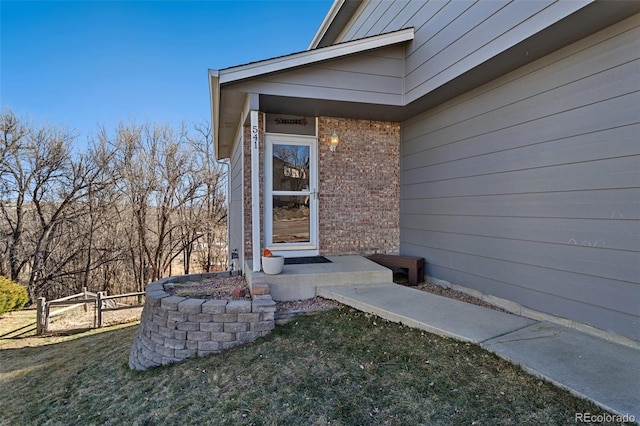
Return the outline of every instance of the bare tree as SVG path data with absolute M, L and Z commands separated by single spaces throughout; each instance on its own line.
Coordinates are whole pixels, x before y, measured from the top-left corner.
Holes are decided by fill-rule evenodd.
M 66 227 L 77 223 L 87 213 L 84 203 L 90 186 L 99 187 L 103 185 L 97 180 L 99 173 L 87 156 L 72 157 L 70 147 L 73 137 L 69 132 L 48 126 L 37 129 L 28 124 L 21 123 L 12 112 L 3 112 L 1 122 L 2 142 L 0 172 L 2 179 L 2 214 L 6 230 L 7 261 L 11 279 L 24 281 L 24 275 L 28 273 L 27 288 L 31 301 L 48 286 L 56 283 L 63 285 L 61 280 L 76 273 L 68 267 L 73 264 L 81 248 L 77 243 L 78 238 L 65 238 Z
M 29 260 L 21 248 L 24 244 L 23 235 L 24 231 L 26 190 L 31 184 L 32 172 L 23 168 L 23 163 L 27 160 L 23 151 L 28 142 L 29 127 L 23 123 L 10 111 L 3 111 L 1 116 L 0 129 L 2 139 L 0 147 L 0 192 L 3 223 L 2 233 L 3 273 L 6 270 L 13 281 L 18 281 L 21 272 Z
M 225 182 L 223 171 L 215 159 L 213 148 L 212 134 L 210 126 L 206 124 L 196 124 L 190 141 L 198 160 L 198 169 L 201 176 L 203 185 L 199 192 L 198 204 L 191 207 L 195 219 L 192 225 L 187 230 L 196 231 L 199 235 L 197 248 L 195 252 L 197 261 L 205 272 L 215 271 L 219 265 L 226 267 L 227 257 L 219 242 L 227 240 L 225 235 L 227 218 L 226 195 L 224 189 Z M 193 250 L 187 256 L 185 252 L 185 263 L 190 262 Z M 184 241 L 192 237 L 185 232 Z
M 164 125 L 119 125 L 113 134 L 101 128 L 87 154 L 74 154 L 70 148 L 74 140 L 72 133 L 46 125 L 38 128 L 7 111 L 0 116 L 0 272 L 26 285 L 32 302 L 37 296 L 58 297 L 76 292 L 83 286 L 96 291 L 106 290 L 126 292 L 143 289 L 148 281 L 158 279 L 170 272 L 170 264 L 182 254 L 184 258 L 184 269 L 187 273 L 196 255 L 206 271 L 224 264 L 224 247 L 226 211 L 223 185 L 224 177 L 212 154 L 210 127 L 203 125 L 190 129 L 183 125 L 177 129 Z
M 121 125 L 112 141 L 117 153 L 112 166 L 120 191 L 124 195 L 130 210 L 131 242 L 131 249 L 136 268 L 144 272 L 137 277 L 140 289 L 149 281 L 163 277 L 168 270 L 172 261 L 199 237 L 197 231 L 191 232 L 189 238 L 184 239 L 184 228 L 192 226 L 193 220 L 190 210 L 200 197 L 200 192 L 203 182 L 191 143 L 187 135 L 187 129 L 184 125 L 176 132 L 170 127 L 161 125 L 127 126 Z

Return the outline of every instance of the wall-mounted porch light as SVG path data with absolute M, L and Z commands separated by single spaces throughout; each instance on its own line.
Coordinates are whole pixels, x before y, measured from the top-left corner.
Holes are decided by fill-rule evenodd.
M 339 138 L 335 130 L 329 139 L 330 145 L 330 150 L 331 152 L 335 152 L 336 150 L 336 148 L 339 143 Z

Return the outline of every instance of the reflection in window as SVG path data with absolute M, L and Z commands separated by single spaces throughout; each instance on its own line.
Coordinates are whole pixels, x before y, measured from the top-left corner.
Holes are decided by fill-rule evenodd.
M 305 191 L 309 189 L 309 146 L 287 145 L 273 144 L 273 191 Z
M 277 195 L 273 197 L 273 210 L 272 239 L 273 243 L 289 243 L 310 242 L 310 221 L 309 196 L 279 196 Z

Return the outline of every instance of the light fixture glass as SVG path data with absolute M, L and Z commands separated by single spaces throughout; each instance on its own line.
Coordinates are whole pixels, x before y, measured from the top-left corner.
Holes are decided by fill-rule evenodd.
M 329 140 L 330 144 L 330 150 L 331 152 L 335 152 L 336 150 L 336 148 L 339 142 L 339 138 L 336 132 L 334 131 Z

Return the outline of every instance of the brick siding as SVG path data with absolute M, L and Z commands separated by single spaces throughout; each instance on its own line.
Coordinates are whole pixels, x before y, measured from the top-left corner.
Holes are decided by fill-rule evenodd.
M 374 253 L 397 253 L 399 249 L 399 187 L 400 127 L 399 123 L 324 117 L 318 117 L 319 234 L 320 253 L 324 255 L 367 254 Z M 244 209 L 245 233 L 245 258 L 252 258 L 251 223 L 251 162 L 249 125 L 244 128 L 244 178 L 245 186 Z M 264 155 L 264 134 L 263 130 L 264 114 L 260 112 L 260 194 L 261 228 L 263 233 Z M 329 152 L 329 138 L 334 131 L 339 135 L 340 142 L 336 152 Z
M 320 250 L 322 254 L 332 255 L 343 254 L 397 253 L 399 249 L 399 183 L 400 127 L 399 123 L 320 117 L 318 122 L 319 148 L 319 191 L 320 195 L 319 214 Z M 334 131 L 339 135 L 340 142 L 335 153 L 329 150 L 329 138 Z

